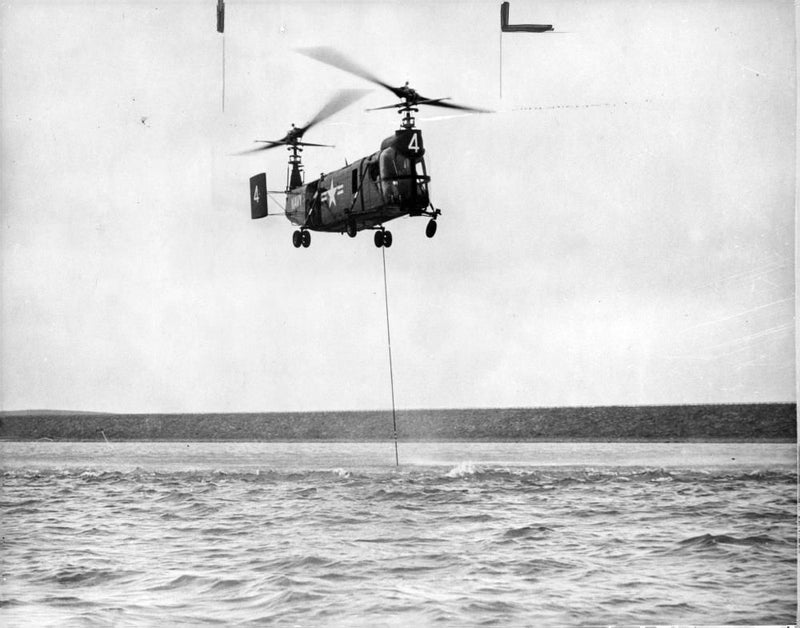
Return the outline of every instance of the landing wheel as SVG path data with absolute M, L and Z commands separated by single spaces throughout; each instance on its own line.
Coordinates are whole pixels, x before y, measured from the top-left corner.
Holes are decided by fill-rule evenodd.
M 392 243 L 392 235 L 390 231 L 384 231 L 383 234 L 383 246 L 387 248 L 391 247 Z
M 302 236 L 301 231 L 297 230 L 293 232 L 292 237 L 292 241 L 293 245 L 295 248 L 299 248 L 301 246 L 302 242 Z
M 300 232 L 301 234 L 301 243 L 304 248 L 308 248 L 310 245 L 311 239 L 310 232 L 305 230 L 304 230 Z
M 385 233 L 381 230 L 379 230 L 375 232 L 374 236 L 374 240 L 375 246 L 379 248 L 383 246 L 384 244 L 384 239 L 383 234 Z
M 437 223 L 435 219 L 431 219 L 427 224 L 425 233 L 428 238 L 432 238 L 435 234 L 437 229 Z
M 355 222 L 349 222 L 347 226 L 347 233 L 349 237 L 354 238 L 356 237 L 357 233 L 357 228 Z

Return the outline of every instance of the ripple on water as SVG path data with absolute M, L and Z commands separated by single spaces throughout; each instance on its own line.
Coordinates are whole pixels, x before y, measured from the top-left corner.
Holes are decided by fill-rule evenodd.
M 245 470 L 204 469 L 172 470 L 12 469 L 4 473 L 0 520 L 4 566 L 0 622 L 16 624 L 123 623 L 157 625 L 167 617 L 189 624 L 265 623 L 338 626 L 367 625 L 388 617 L 398 625 L 504 625 L 654 623 L 793 623 L 796 606 L 796 481 L 793 471 L 727 468 L 720 470 L 649 467 L 507 466 L 478 462 L 371 470 L 337 461 L 326 469 L 268 468 Z

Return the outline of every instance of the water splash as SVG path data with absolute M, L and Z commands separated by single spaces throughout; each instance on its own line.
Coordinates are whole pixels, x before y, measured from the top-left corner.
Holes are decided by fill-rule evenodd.
M 460 463 L 448 471 L 445 475 L 445 477 L 452 478 L 457 478 L 475 475 L 481 471 L 480 467 L 469 461 L 465 461 Z

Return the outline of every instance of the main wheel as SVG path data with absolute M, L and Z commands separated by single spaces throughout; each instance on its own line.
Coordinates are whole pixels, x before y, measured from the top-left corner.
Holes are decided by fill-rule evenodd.
M 301 240 L 302 246 L 307 249 L 310 245 L 311 240 L 311 236 L 309 231 L 303 230 L 301 233 Z
M 387 230 L 383 232 L 383 246 L 387 248 L 389 248 L 392 244 L 392 236 L 391 232 Z
M 374 236 L 374 240 L 375 246 L 379 248 L 383 246 L 384 244 L 384 232 L 381 230 L 377 230 Z
M 428 238 L 432 238 L 435 234 L 437 229 L 437 222 L 432 218 L 427 224 L 425 233 Z
M 354 221 L 347 223 L 347 230 L 346 230 L 349 237 L 354 238 L 356 237 L 357 233 L 357 227 Z
M 301 246 L 302 242 L 302 236 L 301 231 L 297 230 L 293 232 L 292 237 L 292 241 L 293 245 L 295 248 L 299 248 Z

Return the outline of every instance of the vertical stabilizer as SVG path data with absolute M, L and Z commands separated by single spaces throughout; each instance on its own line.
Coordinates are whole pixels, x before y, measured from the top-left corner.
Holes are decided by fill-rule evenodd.
M 250 178 L 250 189 L 251 219 L 257 219 L 268 216 L 266 173 L 260 173 Z

